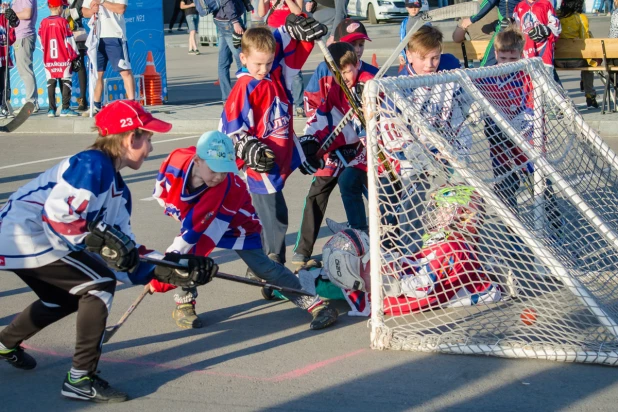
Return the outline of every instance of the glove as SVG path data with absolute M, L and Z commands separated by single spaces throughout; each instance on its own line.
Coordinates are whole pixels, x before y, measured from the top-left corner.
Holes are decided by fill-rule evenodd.
M 20 25 L 20 21 L 18 17 L 12 8 L 8 7 L 5 11 L 5 16 L 8 22 L 10 27 L 14 28 Z
M 254 7 L 252 5 L 251 0 L 243 0 L 243 1 L 246 11 L 250 13 L 254 11 Z
M 329 28 L 310 17 L 297 16 L 291 13 L 287 18 L 285 24 L 287 31 L 292 38 L 296 40 L 307 41 L 315 41 L 327 34 Z
M 253 136 L 246 136 L 239 140 L 235 145 L 236 156 L 244 160 L 247 166 L 259 173 L 266 173 L 274 167 L 275 163 L 275 155 L 273 151 Z
M 499 25 L 500 23 L 500 30 L 502 31 L 506 29 L 515 22 L 514 21 L 512 18 L 505 18 L 501 20 L 500 19 Z
M 99 222 L 90 222 L 88 225 L 89 232 L 84 241 L 87 251 L 98 254 L 102 257 L 106 264 L 115 270 L 122 272 L 132 272 L 139 264 L 139 254 L 134 241 L 121 231 L 101 221 Z
M 528 33 L 528 35 L 534 42 L 539 43 L 544 41 L 550 36 L 551 32 L 548 26 L 540 24 L 531 29 Z
M 363 82 L 359 82 L 354 86 L 355 88 L 355 92 L 359 99 L 361 98 L 364 90 L 365 83 Z
M 204 285 L 211 281 L 218 271 L 218 266 L 211 258 L 192 255 L 183 255 L 176 253 L 167 253 L 163 260 L 176 263 L 187 262 L 187 266 L 186 270 L 172 268 L 161 265 L 156 266 L 154 273 L 154 277 L 157 281 L 181 287 L 192 287 Z
M 233 47 L 236 49 L 241 48 L 242 34 L 239 34 L 234 31 L 232 34 Z
M 81 70 L 82 66 L 81 62 L 79 58 L 77 58 L 71 62 L 71 71 L 74 73 L 78 72 Z
M 306 159 L 299 167 L 299 170 L 306 175 L 311 175 L 317 172 L 318 169 L 324 168 L 325 164 L 323 158 L 317 156 L 321 146 L 318 139 L 312 135 L 303 135 L 298 139 Z

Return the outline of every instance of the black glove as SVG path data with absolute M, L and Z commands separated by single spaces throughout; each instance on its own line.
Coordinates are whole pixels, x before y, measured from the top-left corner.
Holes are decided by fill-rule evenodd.
M 79 58 L 77 58 L 71 62 L 71 69 L 73 73 L 79 72 L 81 70 L 82 66 L 81 62 Z
M 239 34 L 234 31 L 232 34 L 232 39 L 234 48 L 237 49 L 241 47 L 242 35 L 243 34 Z
M 193 287 L 203 285 L 211 281 L 218 271 L 218 266 L 211 258 L 192 255 L 183 255 L 176 253 L 167 253 L 163 260 L 178 263 L 182 263 L 187 262 L 187 266 L 186 270 L 167 267 L 163 265 L 156 265 L 154 273 L 154 278 L 161 282 L 181 287 Z
M 139 254 L 134 241 L 121 231 L 102 222 L 89 222 L 88 227 L 89 234 L 85 238 L 84 242 L 88 251 L 98 254 L 102 257 L 106 264 L 115 270 L 123 272 L 132 272 L 139 264 Z
M 515 22 L 514 21 L 512 18 L 505 18 L 499 21 L 500 26 L 500 30 L 502 31 L 506 29 Z
M 292 38 L 296 40 L 307 41 L 315 41 L 327 34 L 329 28 L 310 17 L 297 16 L 291 13 L 287 18 L 285 24 L 287 31 Z
M 20 25 L 20 21 L 18 17 L 12 8 L 7 8 L 5 11 L 5 16 L 9 24 L 9 26 L 14 28 Z
M 363 91 L 364 91 L 365 83 L 363 82 L 357 82 L 355 86 L 354 85 L 356 95 L 359 97 L 359 101 L 362 97 Z
M 303 135 L 298 139 L 306 159 L 299 167 L 299 170 L 306 175 L 311 175 L 317 172 L 318 169 L 322 169 L 325 165 L 323 158 L 317 156 L 321 146 L 318 138 L 312 135 Z
M 252 5 L 251 0 L 243 0 L 244 5 L 247 12 L 252 12 L 254 11 L 254 7 Z
M 236 157 L 243 159 L 247 166 L 259 173 L 266 173 L 274 167 L 275 163 L 275 154 L 269 147 L 262 143 L 256 138 L 252 136 L 246 136 L 239 140 L 235 145 Z
M 540 24 L 532 28 L 528 33 L 528 35 L 534 42 L 539 43 L 544 41 L 550 36 L 551 32 L 548 26 Z

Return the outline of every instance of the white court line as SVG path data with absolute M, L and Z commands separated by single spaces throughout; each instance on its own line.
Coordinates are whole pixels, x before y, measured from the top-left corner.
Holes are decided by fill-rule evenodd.
M 34 164 L 47 162 L 56 160 L 63 159 L 70 157 L 71 155 L 67 156 L 64 156 L 52 158 L 43 159 L 34 161 L 10 165 L 0 167 L 0 170 L 19 167 Z M 199 137 L 199 135 L 194 135 L 190 136 L 163 140 L 152 142 L 153 146 L 155 144 L 164 143 L 182 140 Z

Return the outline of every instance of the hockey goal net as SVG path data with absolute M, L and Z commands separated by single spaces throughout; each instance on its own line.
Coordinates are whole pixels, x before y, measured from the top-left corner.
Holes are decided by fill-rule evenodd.
M 371 254 L 372 329 L 371 342 L 374 348 L 518 357 L 616 365 L 618 358 L 618 160 L 601 138 L 585 123 L 563 89 L 555 83 L 540 60 L 534 59 L 486 68 L 445 72 L 424 76 L 388 78 L 368 83 L 364 97 L 366 103 Z

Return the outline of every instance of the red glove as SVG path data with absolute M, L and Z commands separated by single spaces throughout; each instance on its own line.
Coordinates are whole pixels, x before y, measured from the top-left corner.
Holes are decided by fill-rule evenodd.
M 177 288 L 177 286 L 165 283 L 163 283 L 155 279 L 151 280 L 150 285 L 151 293 L 165 293 L 169 291 Z

